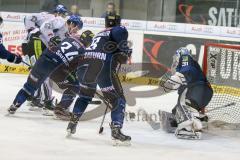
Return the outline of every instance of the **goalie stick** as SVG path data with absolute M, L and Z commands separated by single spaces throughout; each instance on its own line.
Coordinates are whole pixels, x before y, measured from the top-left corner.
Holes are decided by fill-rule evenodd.
M 206 110 L 206 114 L 207 113 L 217 110 L 225 108 L 230 107 L 234 105 L 236 105 L 236 103 L 235 102 L 231 102 L 231 103 L 226 104 L 212 109 Z
M 150 115 L 151 114 L 146 113 L 148 112 L 142 108 L 141 107 L 138 111 L 138 112 L 142 112 L 142 114 L 144 114 L 147 118 L 149 120 L 145 121 L 150 125 L 153 130 L 157 130 L 160 129 L 160 122 L 155 122 Z

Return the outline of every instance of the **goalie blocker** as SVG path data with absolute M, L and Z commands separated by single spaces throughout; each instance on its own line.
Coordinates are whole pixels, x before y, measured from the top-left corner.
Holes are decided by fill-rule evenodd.
M 202 117 L 201 116 L 204 112 L 205 107 L 207 106 L 210 101 L 212 97 L 213 93 L 212 89 L 200 67 L 198 63 L 192 58 L 188 49 L 186 48 L 181 48 L 176 51 L 176 53 L 173 57 L 172 72 L 176 72 L 167 81 L 163 83 L 161 81 L 161 86 L 168 89 L 177 89 L 179 95 L 178 100 L 176 106 L 172 110 L 172 114 L 162 111 L 161 113 L 162 123 L 162 127 L 165 131 L 170 132 L 175 132 L 176 138 L 193 139 L 200 139 L 201 137 L 202 124 L 201 121 Z

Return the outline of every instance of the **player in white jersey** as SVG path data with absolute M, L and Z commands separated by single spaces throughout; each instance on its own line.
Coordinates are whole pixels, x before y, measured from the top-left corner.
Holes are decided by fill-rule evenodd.
M 34 13 L 30 15 L 27 15 L 24 19 L 24 23 L 25 29 L 26 29 L 28 33 L 26 41 L 27 40 L 30 40 L 27 38 L 30 38 L 31 34 L 33 34 L 39 31 L 40 30 L 40 26 L 46 21 L 55 17 L 53 14 L 49 14 L 48 12 L 42 12 L 38 13 Z
M 62 5 L 58 5 L 54 10 L 54 14 L 50 14 L 46 12 L 43 12 L 30 15 L 26 17 L 24 21 L 25 27 L 28 32 L 28 35 L 25 42 L 22 46 L 24 54 L 29 56 L 31 64 L 32 65 L 34 65 L 36 61 L 40 56 L 43 51 L 44 50 L 48 47 L 54 47 L 64 39 L 68 33 L 68 29 L 65 24 L 66 21 L 64 19 L 66 16 L 67 11 L 66 7 Z M 38 106 L 43 107 L 42 103 L 47 108 L 52 108 L 52 87 L 48 78 L 42 86 L 41 85 L 41 90 L 37 91 L 35 95 L 35 98 L 32 99 L 32 106 Z
M 58 5 L 54 11 L 54 13 L 55 17 L 53 17 L 44 22 L 40 27 L 41 37 L 42 40 L 47 47 L 51 47 L 55 45 L 60 42 L 68 36 L 70 32 L 65 24 L 66 22 L 64 18 L 66 17 L 67 10 L 65 6 L 61 5 Z
M 54 18 L 55 16 L 46 12 L 42 12 L 40 13 L 34 13 L 25 17 L 24 20 L 25 29 L 27 30 L 27 34 L 26 38 L 22 44 L 22 48 L 23 54 L 28 56 L 30 61 L 31 66 L 33 66 L 42 53 L 46 48 L 46 45 L 42 42 L 41 37 L 40 31 L 40 27 L 43 23 L 49 19 Z M 29 109 L 34 110 L 39 107 L 43 107 L 44 101 L 47 103 L 47 101 L 52 99 L 51 94 L 51 86 L 49 85 L 49 81 L 47 80 L 41 87 L 41 89 L 37 90 L 34 97 L 31 99 L 30 104 L 32 107 Z

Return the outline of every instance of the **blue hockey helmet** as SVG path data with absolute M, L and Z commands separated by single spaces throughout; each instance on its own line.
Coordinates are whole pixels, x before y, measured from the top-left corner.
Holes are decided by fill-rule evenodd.
M 58 4 L 54 10 L 54 13 L 57 13 L 66 15 L 67 13 L 67 9 L 64 5 L 60 4 L 59 5 Z
M 68 18 L 67 23 L 68 25 L 72 23 L 76 25 L 79 29 L 82 29 L 83 25 L 83 21 L 81 20 L 80 16 L 74 15 L 72 15 Z

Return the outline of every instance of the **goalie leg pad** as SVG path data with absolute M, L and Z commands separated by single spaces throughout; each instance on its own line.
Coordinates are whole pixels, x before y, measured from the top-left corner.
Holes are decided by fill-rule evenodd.
M 168 133 L 174 133 L 177 127 L 177 123 L 175 118 L 173 114 L 168 112 L 159 110 L 160 121 L 160 125 L 162 129 Z
M 202 124 L 200 120 L 194 116 L 193 112 L 189 111 L 186 106 L 183 106 L 179 104 L 175 107 L 175 117 L 178 124 L 178 126 L 175 132 L 175 136 L 178 138 L 185 139 L 199 139 L 201 138 L 201 134 Z

